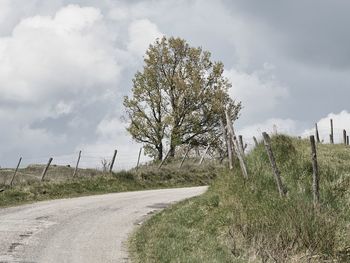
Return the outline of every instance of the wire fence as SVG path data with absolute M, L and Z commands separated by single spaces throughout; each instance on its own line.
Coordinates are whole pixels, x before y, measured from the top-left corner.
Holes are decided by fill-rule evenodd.
M 22 161 L 20 167 L 26 167 L 32 165 L 46 165 L 50 157 L 53 157 L 52 165 L 57 165 L 61 166 L 74 167 L 76 166 L 79 154 L 79 151 L 75 151 L 75 152 L 63 154 L 54 154 L 43 156 L 28 156 L 22 155 Z M 79 168 L 90 168 L 100 170 L 106 169 L 106 166 L 110 165 L 112 161 L 114 153 L 113 151 L 109 153 L 103 152 L 96 152 L 88 151 L 86 152 L 82 150 L 80 159 L 79 164 Z M 113 171 L 117 171 L 129 169 L 135 167 L 137 163 L 138 157 L 138 153 L 128 152 L 119 152 L 118 150 L 116 157 L 113 167 Z M 149 161 L 150 159 L 142 154 L 140 158 L 140 164 L 143 164 Z M 18 160 L 14 160 L 11 164 L 6 166 L 6 168 L 15 168 L 17 164 Z
M 79 155 L 79 151 L 74 151 L 74 152 L 62 154 L 51 154 L 40 156 L 21 156 L 22 158 L 21 167 L 25 167 L 29 165 L 46 165 L 51 156 L 53 159 L 52 165 L 75 167 Z M 110 164 L 113 158 L 114 150 L 107 151 L 86 151 L 82 150 L 81 156 L 79 164 L 79 168 L 90 168 L 100 170 L 105 169 L 106 165 Z M 135 167 L 137 163 L 139 151 L 135 146 L 129 151 L 118 151 L 113 168 L 114 171 L 126 170 Z M 328 143 L 330 142 L 330 137 L 331 129 L 330 125 L 319 125 L 318 126 L 319 135 L 321 142 Z M 343 133 L 344 129 L 333 127 L 334 139 L 334 143 L 343 143 Z M 253 137 L 243 134 L 245 147 L 248 151 L 254 148 L 255 144 Z M 311 135 L 315 135 L 315 128 L 304 130 L 301 134 L 290 134 L 303 138 L 307 138 Z M 276 133 L 284 133 L 284 130 L 279 131 L 279 126 L 274 125 L 269 129 L 266 130 L 271 134 Z M 258 141 L 262 141 L 262 130 L 258 129 L 254 132 Z M 144 164 L 152 159 L 142 154 L 140 160 L 140 164 Z M 18 160 L 13 160 L 10 165 L 6 165 L 6 168 L 15 168 L 17 164 Z

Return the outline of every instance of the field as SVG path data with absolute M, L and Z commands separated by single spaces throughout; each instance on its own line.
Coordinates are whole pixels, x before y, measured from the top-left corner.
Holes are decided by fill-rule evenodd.
M 0 193 L 0 207 L 44 200 L 79 196 L 95 194 L 162 188 L 193 186 L 206 185 L 210 183 L 216 176 L 220 166 L 215 162 L 206 162 L 201 166 L 197 165 L 198 159 L 190 159 L 185 162 L 184 166 L 180 170 L 178 167 L 178 159 L 167 163 L 159 170 L 157 164 L 151 164 L 142 165 L 137 171 L 134 169 L 112 173 L 103 172 L 95 169 L 79 169 L 76 178 L 72 177 L 74 169 L 69 167 L 59 166 L 52 165 L 49 169 L 44 181 L 41 181 L 41 173 L 45 166 L 39 165 L 31 165 L 23 169 L 20 169 L 14 181 L 13 187 L 9 186 L 14 170 L 12 169 L 0 169 L 0 189 L 5 190 Z
M 282 180 L 288 191 L 285 199 L 279 196 L 268 158 L 264 147 L 261 143 L 246 157 L 250 179 L 243 180 L 237 160 L 233 171 L 221 171 L 210 187 L 208 192 L 202 196 L 185 201 L 155 215 L 135 232 L 130 241 L 130 250 L 133 256 L 133 262 L 350 262 L 350 146 L 318 144 L 317 148 L 320 174 L 320 184 L 321 204 L 319 209 L 314 209 L 312 201 L 312 171 L 310 142 L 281 135 L 272 137 L 272 147 L 282 176 Z

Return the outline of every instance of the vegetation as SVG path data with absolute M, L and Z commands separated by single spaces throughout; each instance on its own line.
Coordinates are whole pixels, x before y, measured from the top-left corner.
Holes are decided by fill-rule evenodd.
M 30 202 L 68 197 L 73 197 L 86 195 L 149 189 L 206 185 L 216 177 L 219 166 L 214 162 L 207 163 L 202 166 L 194 165 L 194 162 L 199 160 L 187 160 L 181 169 L 178 168 L 178 161 L 173 159 L 173 162 L 168 163 L 159 170 L 156 165 L 152 164 L 141 166 L 138 171 L 133 170 L 127 171 L 123 171 L 111 174 L 93 169 L 79 169 L 77 177 L 72 178 L 73 168 L 58 166 L 52 166 L 49 170 L 44 182 L 40 182 L 40 176 L 43 166 L 39 165 L 30 166 L 20 170 L 14 182 L 14 187 L 10 188 L 8 185 L 12 177 L 14 171 L 7 169 L 0 169 L 0 189 L 6 189 L 0 195 L 0 207 L 25 203 Z
M 318 154 L 320 175 L 321 205 L 319 210 L 314 210 L 312 202 L 312 172 L 310 144 L 308 140 L 300 140 L 281 135 L 272 137 L 272 146 L 284 183 L 288 191 L 287 198 L 280 198 L 263 144 L 255 148 L 247 157 L 248 168 L 251 176 L 247 181 L 243 179 L 237 163 L 233 171 L 223 171 L 217 178 L 206 193 L 202 196 L 185 201 L 157 214 L 144 224 L 134 235 L 131 240 L 131 250 L 134 262 L 350 262 L 350 256 L 350 155 L 350 149 L 343 145 L 318 145 Z
M 221 62 L 212 62 L 210 53 L 199 48 L 190 47 L 185 40 L 178 38 L 163 38 L 150 45 L 144 60 L 145 65 L 142 72 L 137 72 L 133 80 L 132 97 L 126 96 L 124 100 L 127 116 L 127 120 L 130 124 L 128 130 L 134 140 L 145 144 L 145 152 L 156 159 L 161 160 L 163 156 L 164 142 L 169 143 L 171 157 L 175 157 L 175 151 L 178 146 L 191 143 L 192 146 L 198 146 L 207 145 L 222 132 L 220 124 L 224 107 L 229 109 L 232 119 L 237 119 L 241 107 L 240 103 L 236 104 L 229 96 L 228 91 L 231 85 L 223 75 L 224 67 Z M 212 148 L 219 145 L 212 144 Z

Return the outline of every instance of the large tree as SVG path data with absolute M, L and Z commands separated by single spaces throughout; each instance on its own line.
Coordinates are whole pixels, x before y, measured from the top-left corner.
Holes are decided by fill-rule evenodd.
M 143 70 L 136 73 L 133 80 L 132 97 L 124 97 L 124 104 L 130 124 L 128 130 L 136 141 L 145 143 L 145 149 L 147 153 L 159 159 L 163 157 L 164 141 L 168 142 L 170 149 L 170 155 L 174 156 L 177 146 L 194 142 L 200 145 L 207 145 L 210 139 L 221 133 L 220 122 L 224 109 L 229 108 L 233 119 L 237 118 L 241 105 L 234 102 L 228 95 L 228 89 L 232 86 L 223 75 L 224 67 L 221 62 L 212 62 L 210 52 L 204 51 L 199 47 L 191 47 L 185 40 L 178 38 L 168 38 L 163 37 L 150 46 L 145 55 Z

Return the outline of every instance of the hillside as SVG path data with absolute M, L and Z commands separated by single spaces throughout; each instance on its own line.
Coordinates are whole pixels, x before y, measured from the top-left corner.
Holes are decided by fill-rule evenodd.
M 178 160 L 168 162 L 159 170 L 157 163 L 151 163 L 143 165 L 137 170 L 122 171 L 110 173 L 94 169 L 79 169 L 76 177 L 73 177 L 74 168 L 62 166 L 52 165 L 48 171 L 44 181 L 41 181 L 41 174 L 44 166 L 40 165 L 31 165 L 25 168 L 19 170 L 12 187 L 8 186 L 14 173 L 14 169 L 0 169 L 0 189 L 4 189 L 0 193 L 0 207 L 44 200 L 98 194 L 149 189 L 195 186 L 205 185 L 209 184 L 221 169 L 216 162 L 206 162 L 199 167 L 198 160 L 192 159 L 188 159 L 180 170 L 178 167 Z
M 350 147 L 342 145 L 331 145 L 321 144 L 317 146 L 320 175 L 320 184 L 321 206 L 319 211 L 313 209 L 311 184 L 312 180 L 310 141 L 279 135 L 272 137 L 272 146 L 283 181 L 288 191 L 287 198 L 280 198 L 278 193 L 264 146 L 260 143 L 247 157 L 248 168 L 250 177 L 247 181 L 243 179 L 237 161 L 233 171 L 225 171 L 219 174 L 207 193 L 200 197 L 188 200 L 174 206 L 154 216 L 136 231 L 131 240 L 131 250 L 134 262 L 350 262 L 350 198 Z

